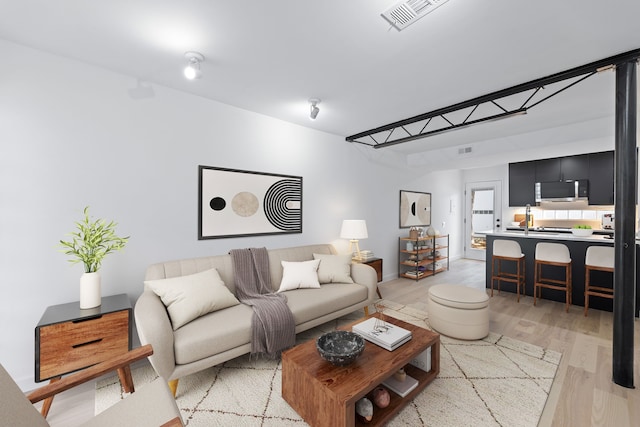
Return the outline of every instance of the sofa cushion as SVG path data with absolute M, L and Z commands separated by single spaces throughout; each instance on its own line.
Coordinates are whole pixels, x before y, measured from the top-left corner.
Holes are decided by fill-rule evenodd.
M 224 309 L 209 313 L 194 320 L 174 332 L 174 346 L 176 364 L 186 364 L 200 360 L 249 343 L 251 338 L 251 325 L 253 310 L 250 306 L 241 304 Z
M 303 261 L 313 260 L 313 253 L 328 254 L 336 253 L 331 245 L 327 244 L 319 244 L 317 245 L 312 245 L 275 249 L 269 249 L 269 266 L 271 278 L 271 283 L 273 291 L 277 291 L 282 280 L 283 269 L 280 261 L 298 262 Z
M 318 270 L 318 280 L 320 284 L 333 283 L 353 283 L 350 273 L 351 271 L 352 258 L 350 254 L 334 255 L 320 254 L 314 253 L 313 255 L 315 260 L 320 260 L 320 264 Z
M 288 305 L 292 312 L 297 326 L 308 321 L 327 315 L 345 308 L 365 301 L 368 297 L 368 291 L 367 287 L 353 283 L 351 284 L 326 284 L 321 286 L 320 289 L 299 289 L 285 292 L 288 301 Z
M 283 277 L 279 288 L 277 292 L 281 292 L 301 288 L 320 288 L 320 284 L 318 281 L 318 267 L 320 263 L 320 260 L 309 260 L 311 261 L 296 262 L 280 261 L 283 269 Z
M 231 292 L 224 285 L 216 269 L 211 269 L 195 274 L 159 280 L 148 280 L 143 283 L 158 295 L 166 307 L 174 330 L 205 314 L 239 304 L 239 302 Z

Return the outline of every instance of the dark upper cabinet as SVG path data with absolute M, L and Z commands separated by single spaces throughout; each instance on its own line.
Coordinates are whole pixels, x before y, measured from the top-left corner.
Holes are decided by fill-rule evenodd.
M 539 160 L 535 161 L 535 182 L 559 181 L 561 174 L 561 158 L 553 158 L 549 159 Z
M 584 179 L 588 179 L 589 175 L 589 154 L 558 158 L 546 159 L 535 161 L 536 165 L 535 174 L 535 182 L 541 182 L 558 181 Z
M 607 151 L 560 158 L 545 159 L 533 161 L 514 163 L 509 163 L 509 206 L 525 206 L 526 204 L 535 205 L 535 182 L 585 179 L 589 179 L 589 205 L 612 205 L 614 201 L 614 151 Z
M 614 164 L 614 151 L 606 151 L 608 152 L 593 153 L 589 155 L 589 205 L 614 205 L 614 189 L 615 185 Z
M 509 165 L 509 206 L 524 206 L 528 204 L 535 206 L 535 173 L 536 162 L 532 161 L 527 162 L 511 163 Z
M 589 178 L 590 162 L 590 154 L 586 154 L 582 155 L 579 155 L 561 158 L 561 176 L 560 180 L 570 180 L 587 179 Z

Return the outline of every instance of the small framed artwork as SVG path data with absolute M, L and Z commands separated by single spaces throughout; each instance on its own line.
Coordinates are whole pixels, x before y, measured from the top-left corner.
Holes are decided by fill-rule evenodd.
M 204 166 L 200 165 L 199 170 L 198 240 L 289 233 L 302 233 L 302 177 Z
M 427 226 L 431 225 L 431 193 L 416 192 L 410 191 L 400 190 L 400 228 L 405 228 Z

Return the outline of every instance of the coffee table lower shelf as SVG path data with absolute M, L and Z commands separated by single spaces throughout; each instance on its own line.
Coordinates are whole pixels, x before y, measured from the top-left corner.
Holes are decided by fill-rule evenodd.
M 392 391 L 387 389 L 391 397 L 390 404 L 385 408 L 374 407 L 374 419 L 366 423 L 358 417 L 355 417 L 355 426 L 380 426 L 385 424 L 400 411 L 431 382 L 435 379 L 437 374 L 432 371 L 426 372 L 411 365 L 405 367 L 405 373 L 419 381 L 418 386 L 405 397 L 401 397 Z
M 439 370 L 440 335 L 396 319 L 387 317 L 387 321 L 412 331 L 413 339 L 394 351 L 388 351 L 369 342 L 366 343 L 364 352 L 353 364 L 343 367 L 334 366 L 320 358 L 315 347 L 314 339 L 282 353 L 282 396 L 303 419 L 313 427 L 325 426 L 329 427 L 378 426 L 385 424 L 437 377 Z M 389 405 L 385 408 L 374 407 L 374 417 L 368 424 L 355 414 L 355 405 L 358 400 L 368 395 L 385 380 L 398 370 L 404 367 L 408 375 L 418 380 L 418 386 L 403 398 L 389 390 L 391 400 Z M 431 348 L 431 370 L 426 372 L 408 363 L 429 347 Z M 351 330 L 351 326 L 365 320 L 361 319 L 340 329 Z

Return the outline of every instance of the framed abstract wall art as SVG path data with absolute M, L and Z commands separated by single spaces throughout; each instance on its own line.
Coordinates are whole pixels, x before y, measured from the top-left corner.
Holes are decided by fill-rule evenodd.
M 408 228 L 416 226 L 429 226 L 431 223 L 431 193 L 416 192 L 410 191 L 400 190 L 400 228 Z
M 199 170 L 198 240 L 289 233 L 302 233 L 302 177 L 204 166 L 200 165 Z

